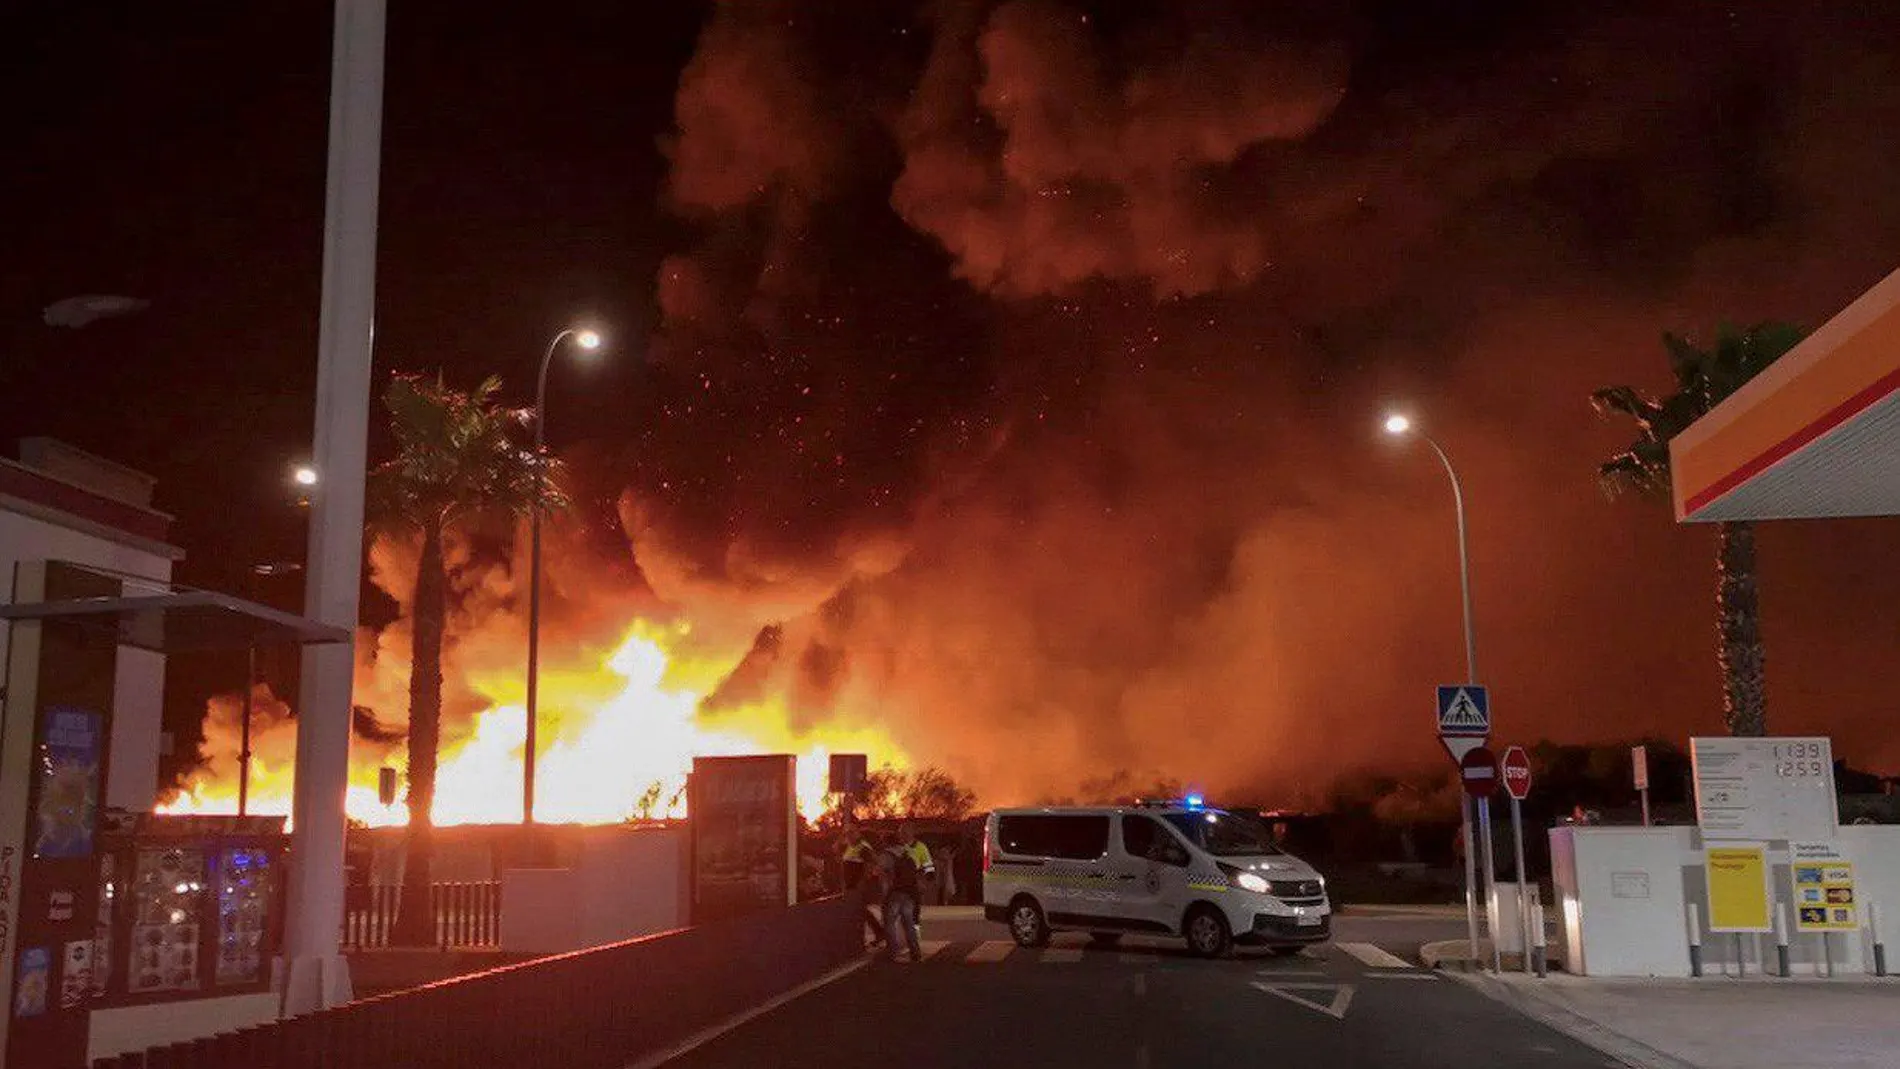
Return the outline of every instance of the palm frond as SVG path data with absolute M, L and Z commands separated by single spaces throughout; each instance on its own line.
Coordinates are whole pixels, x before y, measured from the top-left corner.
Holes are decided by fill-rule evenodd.
M 499 404 L 501 380 L 490 376 L 468 392 L 451 387 L 439 373 L 432 379 L 411 373 L 393 376 L 385 398 L 397 454 L 371 472 L 372 520 L 379 525 L 413 528 L 430 522 L 447 526 L 465 515 L 496 512 L 514 513 L 563 507 L 567 501 L 558 484 L 559 464 L 516 440 L 531 413 Z

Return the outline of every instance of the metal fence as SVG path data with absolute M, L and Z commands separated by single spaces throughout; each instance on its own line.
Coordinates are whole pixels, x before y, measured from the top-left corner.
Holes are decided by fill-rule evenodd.
M 540 1064 L 576 1069 L 619 1069 L 631 1061 L 669 1048 L 705 1028 L 863 958 L 857 897 L 833 898 L 469 975 L 243 1031 L 98 1061 L 93 1069 L 354 1069 L 486 1069 Z
M 430 888 L 431 910 L 435 921 L 436 945 L 444 948 L 482 948 L 500 945 L 501 884 L 497 881 L 435 883 Z M 346 909 L 342 942 L 348 950 L 390 946 L 390 934 L 399 910 L 400 887 L 396 885 L 369 885 L 356 908 Z

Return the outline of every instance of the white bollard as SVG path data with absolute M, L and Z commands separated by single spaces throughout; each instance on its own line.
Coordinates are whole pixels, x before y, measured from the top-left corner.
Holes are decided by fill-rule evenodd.
M 1773 922 L 1779 975 L 1784 979 L 1790 976 L 1790 957 L 1787 902 L 1777 899 L 1774 909 Z
M 1532 935 L 1531 956 L 1536 974 L 1539 978 L 1547 976 L 1547 941 L 1543 906 L 1540 898 L 1534 898 L 1531 904 Z
M 1885 949 L 1881 928 L 1879 903 L 1871 901 L 1868 906 L 1869 925 L 1873 947 L 1873 961 L 1876 976 L 1883 977 L 1887 975 Z
M 1693 977 L 1701 977 L 1703 973 L 1701 929 L 1698 903 L 1691 902 L 1686 905 L 1686 916 L 1688 943 L 1691 973 Z

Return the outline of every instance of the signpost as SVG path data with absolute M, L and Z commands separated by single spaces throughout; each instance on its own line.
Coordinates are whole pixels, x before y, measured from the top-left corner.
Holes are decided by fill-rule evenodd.
M 1831 744 L 1827 737 L 1769 738 L 1698 737 L 1691 739 L 1698 822 L 1706 838 L 1714 840 L 1788 840 L 1823 841 L 1832 837 L 1838 824 Z
M 1506 750 L 1501 765 L 1502 778 L 1510 799 L 1516 880 L 1518 889 L 1518 913 L 1523 940 L 1521 945 L 1523 969 L 1528 975 L 1532 969 L 1530 952 L 1531 940 L 1531 893 L 1526 868 L 1522 823 L 1521 802 L 1531 792 L 1532 774 L 1527 752 L 1522 746 L 1513 745 Z
M 1483 887 L 1487 902 L 1495 898 L 1495 866 L 1491 827 L 1489 798 L 1496 788 L 1498 777 L 1495 755 L 1486 747 L 1480 746 L 1469 751 L 1460 762 L 1461 777 L 1478 815 L 1478 833 L 1482 850 Z M 1501 972 L 1501 951 L 1496 933 L 1492 931 L 1493 973 Z M 1468 859 L 1472 853 L 1468 842 L 1466 851 Z
M 1435 708 L 1439 738 L 1454 762 L 1462 768 L 1462 761 L 1473 751 L 1482 747 L 1489 735 L 1490 721 L 1487 689 L 1474 683 L 1463 685 L 1441 685 L 1437 687 Z M 1465 874 L 1469 958 L 1476 964 L 1478 952 L 1476 855 L 1473 850 L 1473 824 L 1472 811 L 1479 803 L 1475 798 L 1468 802 L 1461 801 L 1462 832 L 1465 845 Z
M 1631 749 L 1633 785 L 1639 793 L 1641 803 L 1642 823 L 1645 828 L 1651 825 L 1649 798 L 1649 772 L 1646 745 L 1635 745 Z

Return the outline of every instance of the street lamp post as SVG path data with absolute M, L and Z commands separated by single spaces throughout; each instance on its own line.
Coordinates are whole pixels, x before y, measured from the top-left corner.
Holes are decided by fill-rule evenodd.
M 1430 435 L 1417 430 L 1410 419 L 1404 415 L 1393 414 L 1384 421 L 1385 432 L 1395 437 L 1415 435 L 1427 444 L 1440 462 L 1450 482 L 1454 497 L 1458 544 L 1463 623 L 1468 684 L 1476 685 L 1475 649 L 1466 518 L 1461 482 L 1445 451 Z M 1469 953 L 1474 964 L 1478 957 L 1477 888 L 1476 858 L 1473 848 L 1473 809 L 1479 810 L 1487 872 L 1491 872 L 1488 809 L 1488 801 L 1472 798 L 1467 801 L 1461 791 L 1461 815 L 1465 845 L 1466 898 Z M 1499 954 L 1494 940 L 1494 958 Z
M 580 349 L 591 352 L 602 345 L 602 336 L 591 330 L 568 328 L 560 331 L 550 340 L 539 366 L 534 414 L 535 499 L 530 506 L 531 543 L 527 673 L 526 682 L 523 796 L 523 824 L 534 824 L 535 772 L 538 726 L 538 667 L 541 567 L 541 497 L 545 491 L 546 466 L 545 447 L 545 401 L 548 372 L 553 359 L 563 343 L 571 338 Z

